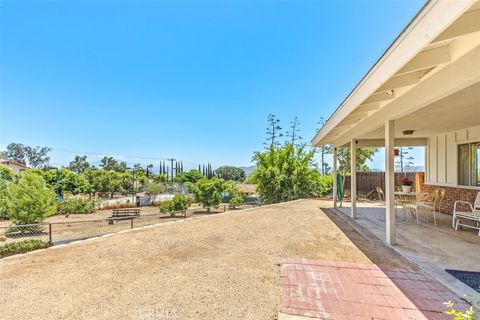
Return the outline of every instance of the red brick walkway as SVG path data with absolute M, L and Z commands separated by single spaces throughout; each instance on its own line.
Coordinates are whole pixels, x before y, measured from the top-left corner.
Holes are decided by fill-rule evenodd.
M 424 273 L 389 267 L 379 267 L 374 264 L 364 264 L 344 262 L 321 261 L 302 259 L 288 259 L 282 262 L 280 283 L 281 287 L 280 313 L 324 319 L 365 319 L 406 320 L 410 319 L 421 320 L 443 320 L 452 318 L 442 313 L 446 310 L 443 302 L 450 300 L 454 302 L 457 309 L 466 310 L 469 306 L 445 287 Z

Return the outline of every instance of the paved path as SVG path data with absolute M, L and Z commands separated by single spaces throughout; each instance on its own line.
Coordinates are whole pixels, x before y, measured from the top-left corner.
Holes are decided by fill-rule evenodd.
M 459 310 L 466 310 L 469 306 L 458 298 L 448 289 L 432 278 L 421 272 L 408 270 L 395 267 L 379 266 L 372 264 L 345 262 L 321 261 L 302 259 L 287 259 L 282 264 L 280 280 L 281 286 L 281 300 L 280 311 L 285 319 L 292 315 L 297 316 L 336 320 L 345 319 L 374 319 L 397 320 L 413 319 L 418 320 L 447 320 L 452 318 L 444 314 L 445 308 L 443 302 L 452 301 Z

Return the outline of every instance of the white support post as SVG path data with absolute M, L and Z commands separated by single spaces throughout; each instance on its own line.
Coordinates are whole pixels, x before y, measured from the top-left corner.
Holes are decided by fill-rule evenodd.
M 352 220 L 357 218 L 356 202 L 356 187 L 357 189 L 356 182 L 356 139 L 352 139 L 351 142 L 351 216 Z
M 333 146 L 333 153 L 332 151 L 333 159 L 333 205 L 335 209 L 337 206 L 337 187 L 338 189 L 337 182 L 337 151 L 336 147 Z
M 396 231 L 395 210 L 394 187 L 394 152 L 395 154 L 394 145 L 394 120 L 387 120 L 385 123 L 385 185 L 386 215 L 386 242 L 391 245 L 396 245 Z

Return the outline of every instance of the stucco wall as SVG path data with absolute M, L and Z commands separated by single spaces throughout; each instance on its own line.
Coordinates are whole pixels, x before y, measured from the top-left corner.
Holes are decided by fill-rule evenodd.
M 454 186 L 458 186 L 457 173 L 458 168 L 457 163 L 457 146 L 461 144 L 480 141 L 480 125 L 466 129 L 429 137 L 427 141 L 426 166 L 426 183 L 435 184 L 454 187 Z M 476 189 L 480 190 L 480 188 L 472 188 Z

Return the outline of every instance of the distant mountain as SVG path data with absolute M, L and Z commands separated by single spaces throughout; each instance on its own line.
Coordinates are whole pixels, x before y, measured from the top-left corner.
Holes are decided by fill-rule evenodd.
M 247 177 L 253 172 L 256 170 L 256 165 L 251 165 L 253 166 L 245 167 L 239 167 L 245 171 Z

